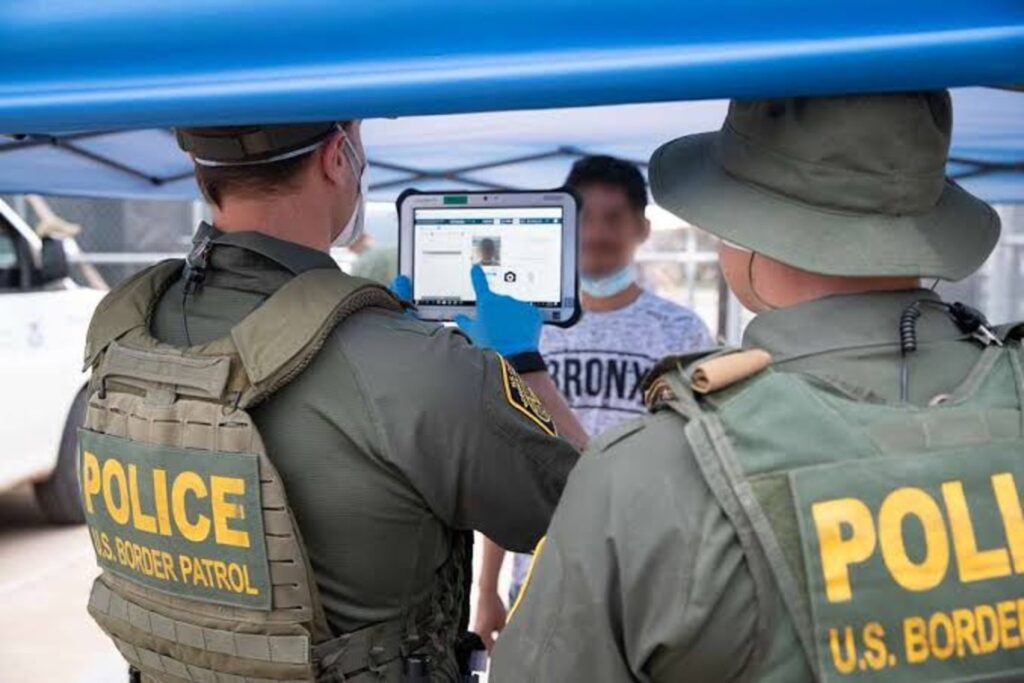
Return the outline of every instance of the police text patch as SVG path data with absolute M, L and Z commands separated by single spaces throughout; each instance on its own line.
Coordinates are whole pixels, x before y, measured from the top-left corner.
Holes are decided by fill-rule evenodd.
M 798 470 L 790 474 L 799 520 L 814 626 L 815 644 L 824 681 L 900 680 L 909 683 L 992 679 L 1019 680 L 1024 673 L 1024 514 L 1021 506 L 1024 462 L 1016 442 L 995 442 L 966 451 L 858 460 Z
M 97 560 L 102 568 L 141 584 L 183 597 L 262 610 L 272 609 L 267 550 L 263 527 L 258 455 L 200 451 L 137 442 L 80 429 L 80 465 L 83 503 Z
M 557 436 L 557 430 L 550 414 L 534 391 L 525 383 L 517 372 L 502 357 L 501 362 L 504 392 L 509 403 L 551 436 Z

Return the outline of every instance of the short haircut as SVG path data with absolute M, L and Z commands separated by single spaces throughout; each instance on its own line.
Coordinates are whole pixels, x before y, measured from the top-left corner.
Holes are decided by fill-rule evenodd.
M 204 197 L 211 203 L 219 207 L 226 195 L 239 195 L 255 197 L 291 192 L 297 188 L 297 182 L 301 172 L 312 157 L 316 149 L 300 156 L 264 164 L 229 166 L 207 166 L 196 164 L 195 173 L 197 183 Z
M 206 200 L 219 207 L 225 196 L 231 194 L 255 197 L 278 194 L 287 194 L 297 189 L 299 176 L 306 166 L 319 150 L 319 146 L 308 152 L 294 157 L 261 164 L 210 166 L 195 163 L 195 174 L 198 185 Z M 227 137 L 244 126 L 209 128 L 206 131 L 219 131 Z M 352 120 L 338 122 L 345 134 L 350 135 Z M 333 133 L 333 129 L 320 141 L 326 141 Z
M 647 188 L 645 180 L 637 165 L 629 161 L 605 155 L 585 156 L 574 163 L 565 183 L 567 187 L 576 190 L 581 190 L 587 186 L 599 184 L 621 189 L 631 207 L 643 214 L 648 202 Z

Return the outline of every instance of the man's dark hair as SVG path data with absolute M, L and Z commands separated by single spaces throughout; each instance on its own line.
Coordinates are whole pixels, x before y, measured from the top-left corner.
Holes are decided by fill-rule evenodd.
M 635 163 L 605 155 L 585 156 L 574 163 L 565 183 L 570 189 L 581 190 L 587 186 L 598 184 L 620 188 L 625 195 L 630 206 L 642 213 L 646 208 L 648 201 L 646 183 L 642 174 Z
M 245 166 L 206 166 L 195 164 L 195 174 L 197 183 L 204 197 L 213 204 L 220 207 L 224 197 L 229 194 L 253 196 L 263 196 L 278 193 L 286 193 L 295 189 L 299 175 L 313 155 L 313 151 L 296 157 L 264 164 L 257 164 Z

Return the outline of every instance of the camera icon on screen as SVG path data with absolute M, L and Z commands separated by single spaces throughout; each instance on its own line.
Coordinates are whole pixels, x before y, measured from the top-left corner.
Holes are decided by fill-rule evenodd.
M 509 283 L 515 283 L 517 279 L 516 273 L 512 271 L 506 271 L 503 276 L 504 282 Z

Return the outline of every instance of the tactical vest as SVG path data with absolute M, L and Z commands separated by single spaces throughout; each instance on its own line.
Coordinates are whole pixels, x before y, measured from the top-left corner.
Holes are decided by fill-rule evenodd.
M 365 306 L 401 310 L 399 302 L 383 287 L 330 269 L 310 270 L 289 281 L 221 339 L 182 350 L 159 342 L 149 334 L 149 318 L 162 293 L 181 275 L 182 261 L 169 261 L 154 266 L 112 292 L 97 308 L 88 336 L 85 365 L 92 369 L 86 424 L 81 432 L 80 461 L 83 497 L 90 533 L 102 572 L 93 585 L 88 611 L 147 682 L 250 683 L 358 680 L 402 680 L 403 658 L 414 652 L 429 651 L 432 623 L 422 621 L 434 605 L 426 605 L 408 618 L 341 635 L 332 634 L 320 603 L 316 582 L 282 483 L 248 411 L 303 372 L 336 325 Z M 453 563 L 461 567 L 465 550 L 457 545 Z
M 1024 483 L 1024 374 L 1019 341 L 1008 340 L 1005 347 L 989 346 L 964 382 L 928 407 L 886 404 L 855 389 L 813 377 L 764 368 L 745 380 L 746 369 L 729 378 L 729 364 L 750 367 L 750 352 L 722 352 L 696 362 L 668 361 L 647 387 L 651 408 L 674 410 L 687 420 L 685 432 L 703 476 L 736 530 L 756 591 L 760 610 L 757 641 L 746 681 L 898 681 L 902 683 L 979 680 L 1024 680 L 1024 517 L 1021 506 Z M 707 381 L 712 359 L 727 381 Z

